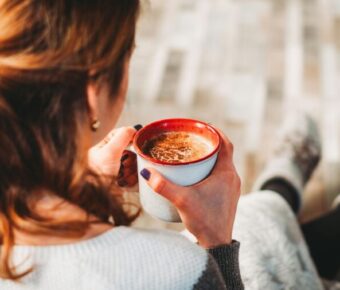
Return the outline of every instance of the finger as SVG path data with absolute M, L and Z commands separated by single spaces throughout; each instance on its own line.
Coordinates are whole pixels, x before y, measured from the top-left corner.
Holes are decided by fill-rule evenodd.
M 178 207 L 180 207 L 183 203 L 184 198 L 187 188 L 179 186 L 166 179 L 166 178 L 153 168 L 145 168 L 140 172 L 141 176 L 145 179 L 150 187 L 157 193 L 161 195 Z
M 109 132 L 105 137 L 104 139 L 103 139 L 98 143 L 93 147 L 102 147 L 108 143 L 111 138 L 115 135 L 117 129 L 115 128 Z
M 126 150 L 124 150 L 123 153 L 121 160 L 121 163 L 126 167 L 138 166 L 137 165 L 137 158 L 136 154 L 130 151 Z
M 132 153 L 124 153 L 127 151 L 125 150 L 121 159 L 119 171 L 120 175 L 122 176 L 123 174 L 128 175 L 132 173 L 136 173 L 137 169 L 137 160 L 135 154 L 131 152 Z
M 118 177 L 121 178 L 125 177 L 126 178 L 131 175 L 137 175 L 137 166 L 135 167 L 133 166 L 129 167 L 121 166 L 121 168 L 120 168 Z
M 123 153 L 122 158 L 121 156 L 119 171 L 118 173 L 122 176 L 124 169 L 128 169 L 130 170 L 126 173 L 129 174 L 134 171 L 135 173 L 137 170 L 137 161 L 136 157 L 133 152 L 129 153 L 125 153 L 127 152 L 126 149 Z M 132 154 L 134 155 L 131 155 Z
M 138 178 L 137 174 L 132 174 L 127 177 L 119 178 L 117 181 L 118 185 L 122 187 L 131 187 L 138 183 Z
M 220 129 L 216 129 L 218 132 L 221 138 L 222 142 L 225 146 L 225 147 L 230 154 L 231 152 L 231 157 L 233 153 L 233 149 L 234 147 L 232 143 L 229 139 Z
M 224 168 L 228 167 L 233 166 L 233 145 L 227 137 L 219 130 L 218 131 L 221 137 L 221 147 L 218 156 L 214 171 L 219 171 Z
M 111 138 L 108 142 L 105 147 L 105 149 L 115 153 L 117 157 L 118 156 L 121 156 L 126 147 L 127 147 L 132 140 L 136 132 L 136 129 L 132 127 L 123 127 L 116 129 L 116 130 Z
M 119 133 L 119 130 L 126 128 L 126 127 L 121 127 L 123 128 L 115 128 L 110 131 L 105 137 L 105 138 L 95 145 L 95 147 L 102 147 L 108 143 L 109 143 L 111 139 L 115 137 L 117 130 Z M 133 128 L 137 131 L 137 130 L 134 126 Z M 127 127 L 127 128 L 131 128 L 129 127 Z

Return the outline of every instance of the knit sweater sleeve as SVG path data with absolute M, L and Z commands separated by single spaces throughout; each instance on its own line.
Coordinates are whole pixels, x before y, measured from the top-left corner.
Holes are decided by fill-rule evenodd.
M 195 285 L 193 289 L 196 290 L 206 290 L 211 289 L 222 290 L 243 290 L 244 288 L 241 278 L 239 266 L 239 262 L 238 258 L 240 243 L 234 240 L 231 245 L 226 245 L 214 248 L 208 250 L 209 255 L 205 269 L 198 281 Z

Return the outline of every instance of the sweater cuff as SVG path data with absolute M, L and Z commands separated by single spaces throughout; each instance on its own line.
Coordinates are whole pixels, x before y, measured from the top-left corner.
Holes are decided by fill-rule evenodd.
M 213 256 L 218 265 L 226 283 L 227 289 L 243 289 L 243 284 L 241 278 L 239 266 L 239 254 L 240 242 L 233 240 L 231 244 L 227 245 L 222 245 L 214 248 L 208 249 L 209 254 Z

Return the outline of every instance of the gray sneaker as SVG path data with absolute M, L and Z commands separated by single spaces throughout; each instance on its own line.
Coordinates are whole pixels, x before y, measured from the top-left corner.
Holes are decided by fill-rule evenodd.
M 277 139 L 272 158 L 268 162 L 265 168 L 257 179 L 252 190 L 261 190 L 265 184 L 274 179 L 282 179 L 289 183 L 299 193 L 299 204 L 301 204 L 302 194 L 305 184 L 309 179 L 317 165 L 320 159 L 321 153 L 321 145 L 317 126 L 315 121 L 309 116 L 303 113 L 295 113 L 291 116 L 287 117 L 283 125 L 279 131 L 278 139 Z

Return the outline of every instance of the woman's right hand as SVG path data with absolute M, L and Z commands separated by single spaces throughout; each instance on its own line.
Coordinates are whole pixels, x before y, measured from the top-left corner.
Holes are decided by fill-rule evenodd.
M 210 248 L 231 243 L 232 239 L 232 231 L 240 193 L 240 179 L 235 169 L 233 162 L 233 146 L 227 138 L 220 132 L 223 142 L 218 157 L 217 162 L 209 177 L 194 185 L 185 187 L 177 185 L 169 181 L 153 168 L 146 168 L 147 171 L 144 170 L 144 178 L 148 179 L 148 184 L 153 190 L 166 198 L 175 205 L 178 210 L 185 227 L 197 238 L 199 245 L 205 248 Z

